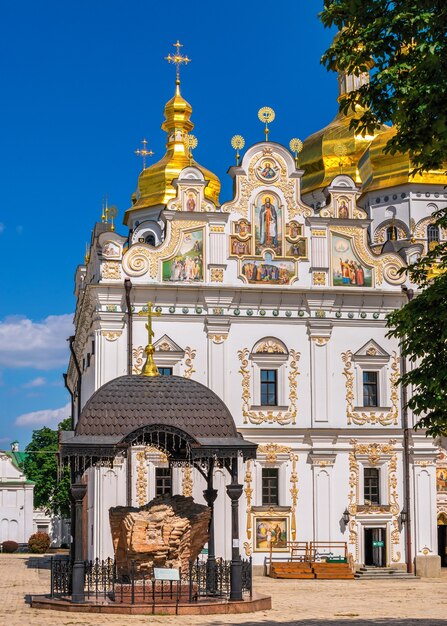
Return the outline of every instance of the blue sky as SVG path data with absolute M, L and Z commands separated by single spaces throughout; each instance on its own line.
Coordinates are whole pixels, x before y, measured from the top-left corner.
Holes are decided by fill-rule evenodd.
M 222 179 L 221 202 L 229 199 L 232 187 L 226 172 L 235 157 L 229 141 L 234 134 L 243 134 L 247 146 L 263 139 L 263 128 L 256 115 L 261 106 L 272 106 L 277 113 L 269 137 L 287 145 L 291 137 L 304 138 L 329 122 L 337 111 L 337 80 L 321 66 L 319 60 L 334 34 L 322 27 L 317 16 L 323 1 L 311 0 L 279 0 L 275 2 L 207 3 L 197 1 L 161 3 L 136 0 L 65 0 L 25 1 L 0 3 L 0 78 L 3 96 L 0 100 L 0 243 L 2 251 L 0 305 L 0 450 L 16 437 L 24 448 L 34 428 L 55 424 L 68 414 L 68 395 L 61 380 L 68 360 L 67 342 L 74 308 L 73 279 L 75 268 L 82 260 L 94 222 L 100 218 L 103 196 L 119 207 L 118 231 L 126 233 L 120 224 L 136 185 L 141 164 L 134 151 L 146 136 L 157 160 L 164 154 L 163 107 L 174 91 L 174 69 L 164 59 L 179 38 L 192 62 L 182 73 L 182 93 L 193 107 L 194 133 L 200 141 L 194 157 Z

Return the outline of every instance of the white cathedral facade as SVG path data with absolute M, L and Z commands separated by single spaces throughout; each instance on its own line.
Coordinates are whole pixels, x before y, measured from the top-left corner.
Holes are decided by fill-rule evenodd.
M 107 222 L 96 224 L 87 261 L 76 270 L 76 332 L 66 381 L 72 392 L 74 419 L 96 389 L 117 376 L 142 371 L 146 341 L 145 318 L 139 315 L 150 301 L 161 315 L 153 320 L 156 363 L 161 374 L 193 378 L 213 390 L 227 405 L 243 437 L 259 444 L 257 458 L 239 466 L 245 489 L 240 504 L 240 552 L 261 566 L 270 549 L 284 554 L 288 541 L 346 542 L 354 564 L 391 565 L 405 570 L 408 554 L 420 573 L 439 571 L 437 516 L 447 513 L 447 479 L 444 496 L 437 494 L 438 445 L 421 431 L 412 431 L 413 417 L 410 412 L 408 460 L 405 464 L 403 405 L 398 380 L 402 366 L 397 340 L 387 338 L 386 315 L 406 303 L 405 276 L 398 271 L 445 235 L 432 225 L 434 209 L 447 206 L 445 184 L 440 172 L 411 180 L 409 157 L 385 157 L 382 151 L 391 130 L 385 127 L 372 139 L 357 138 L 349 127 L 349 117 L 338 115 L 334 122 L 305 141 L 299 164 L 286 147 L 267 140 L 247 148 L 240 163 L 229 170 L 234 182 L 234 198 L 219 204 L 219 178 L 192 160 L 184 141 L 192 129 L 190 105 L 183 99 L 178 83 L 175 96 L 165 106 L 166 155 L 161 161 L 143 170 L 125 220 L 126 231 L 118 235 Z M 155 449 L 135 448 L 128 459 L 88 470 L 86 557 L 113 556 L 107 509 L 120 504 L 138 506 L 167 491 L 189 495 L 203 503 L 204 480 L 193 468 L 169 468 L 165 458 Z M 229 558 L 230 506 L 222 492 L 216 503 L 216 555 Z M 215 469 L 215 483 L 218 488 L 228 481 L 223 470 Z M 407 523 L 411 524 L 411 546 L 407 543 Z M 404 491 L 407 466 L 409 491 Z

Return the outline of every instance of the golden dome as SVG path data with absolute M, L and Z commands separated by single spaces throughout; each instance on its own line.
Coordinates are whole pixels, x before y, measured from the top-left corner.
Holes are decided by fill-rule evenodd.
M 205 197 L 218 206 L 221 183 L 217 176 L 197 163 L 194 159 L 189 158 L 188 149 L 185 145 L 185 139 L 188 134 L 193 129 L 194 125 L 190 118 L 192 111 L 192 107 L 182 96 L 180 92 L 180 82 L 177 78 L 175 96 L 165 104 L 164 112 L 165 118 L 161 128 L 166 131 L 168 136 L 165 156 L 155 164 L 143 170 L 139 176 L 135 202 L 127 211 L 123 222 L 127 224 L 130 212 L 141 209 L 159 205 L 166 205 L 169 200 L 176 197 L 176 191 L 171 182 L 178 177 L 182 169 L 190 165 L 197 167 L 203 174 L 208 183 L 205 189 Z
M 445 176 L 444 171 L 432 171 L 412 176 L 410 174 L 414 167 L 411 162 L 409 153 L 397 153 L 393 155 L 383 152 L 388 141 L 395 135 L 396 131 L 395 127 L 386 127 L 386 130 L 378 135 L 370 144 L 365 151 L 359 162 L 358 166 L 363 184 L 362 191 L 365 192 L 388 188 L 409 183 L 440 184 L 445 185 Z
M 302 181 L 302 193 L 308 193 L 326 187 L 339 174 L 341 169 L 343 173 L 351 176 L 356 183 L 361 184 L 360 172 L 357 165 L 361 156 L 372 140 L 372 136 L 363 137 L 350 128 L 351 120 L 356 116 L 358 112 L 351 112 L 347 115 L 339 112 L 329 125 L 305 139 L 299 161 L 300 168 L 304 170 Z

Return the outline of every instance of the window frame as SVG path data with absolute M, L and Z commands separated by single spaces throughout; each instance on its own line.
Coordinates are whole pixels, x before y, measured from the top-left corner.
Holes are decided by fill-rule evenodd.
M 166 495 L 172 495 L 173 489 L 173 477 L 172 468 L 168 466 L 169 467 L 163 466 L 155 466 L 155 497 L 160 497 Z M 163 493 L 158 493 L 159 488 L 158 481 L 161 480 L 163 485 L 166 479 L 169 479 L 169 491 L 163 489 Z M 162 476 L 158 476 L 159 472 L 166 472 L 167 469 L 167 473 Z
M 260 371 L 260 402 L 261 406 L 272 407 L 278 407 L 278 368 L 261 368 Z M 266 401 L 265 402 L 262 400 L 269 400 L 270 396 L 273 392 L 274 402 Z M 270 374 L 273 374 L 273 380 L 268 379 Z M 267 375 L 267 379 L 263 381 L 263 376 L 265 374 Z
M 261 467 L 261 502 L 262 506 L 271 507 L 280 506 L 280 471 L 278 467 Z M 274 493 L 276 490 L 276 497 L 272 502 L 271 493 L 272 490 L 271 487 L 272 482 L 276 486 L 273 490 Z M 269 497 L 265 498 L 265 482 L 263 481 L 267 481 L 267 490 L 268 496 Z M 272 472 L 274 474 L 268 477 L 264 475 L 268 472 Z
M 370 506 L 381 506 L 381 497 L 382 493 L 381 484 L 381 472 L 380 467 L 363 466 L 363 501 L 365 505 Z M 376 500 L 371 498 L 371 489 L 370 477 L 367 478 L 367 472 L 372 472 L 370 471 L 376 472 L 376 479 L 377 495 Z M 369 493 L 367 494 L 367 484 Z M 368 499 L 368 504 L 366 502 Z M 370 497 L 366 497 L 369 495 Z
M 362 406 L 366 408 L 376 408 L 380 406 L 380 372 L 375 369 L 362 369 Z M 375 403 L 371 404 L 365 402 L 365 398 L 370 394 L 365 394 L 365 388 L 371 389 L 370 388 L 374 389 L 375 386 Z M 365 377 L 369 375 L 375 375 L 372 377 L 376 380 L 365 380 Z

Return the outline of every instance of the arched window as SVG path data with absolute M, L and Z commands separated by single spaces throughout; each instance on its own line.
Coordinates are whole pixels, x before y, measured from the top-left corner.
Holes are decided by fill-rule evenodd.
M 427 228 L 427 240 L 430 247 L 430 244 L 435 243 L 433 244 L 439 243 L 440 239 L 439 227 L 434 224 L 429 224 Z
M 398 239 L 398 232 L 396 227 L 394 226 L 389 226 L 386 231 L 386 237 L 387 241 L 391 241 L 390 240 L 394 241 Z
M 148 244 L 152 246 L 155 246 L 156 244 L 155 235 L 152 233 L 151 233 L 146 236 L 145 241 Z

